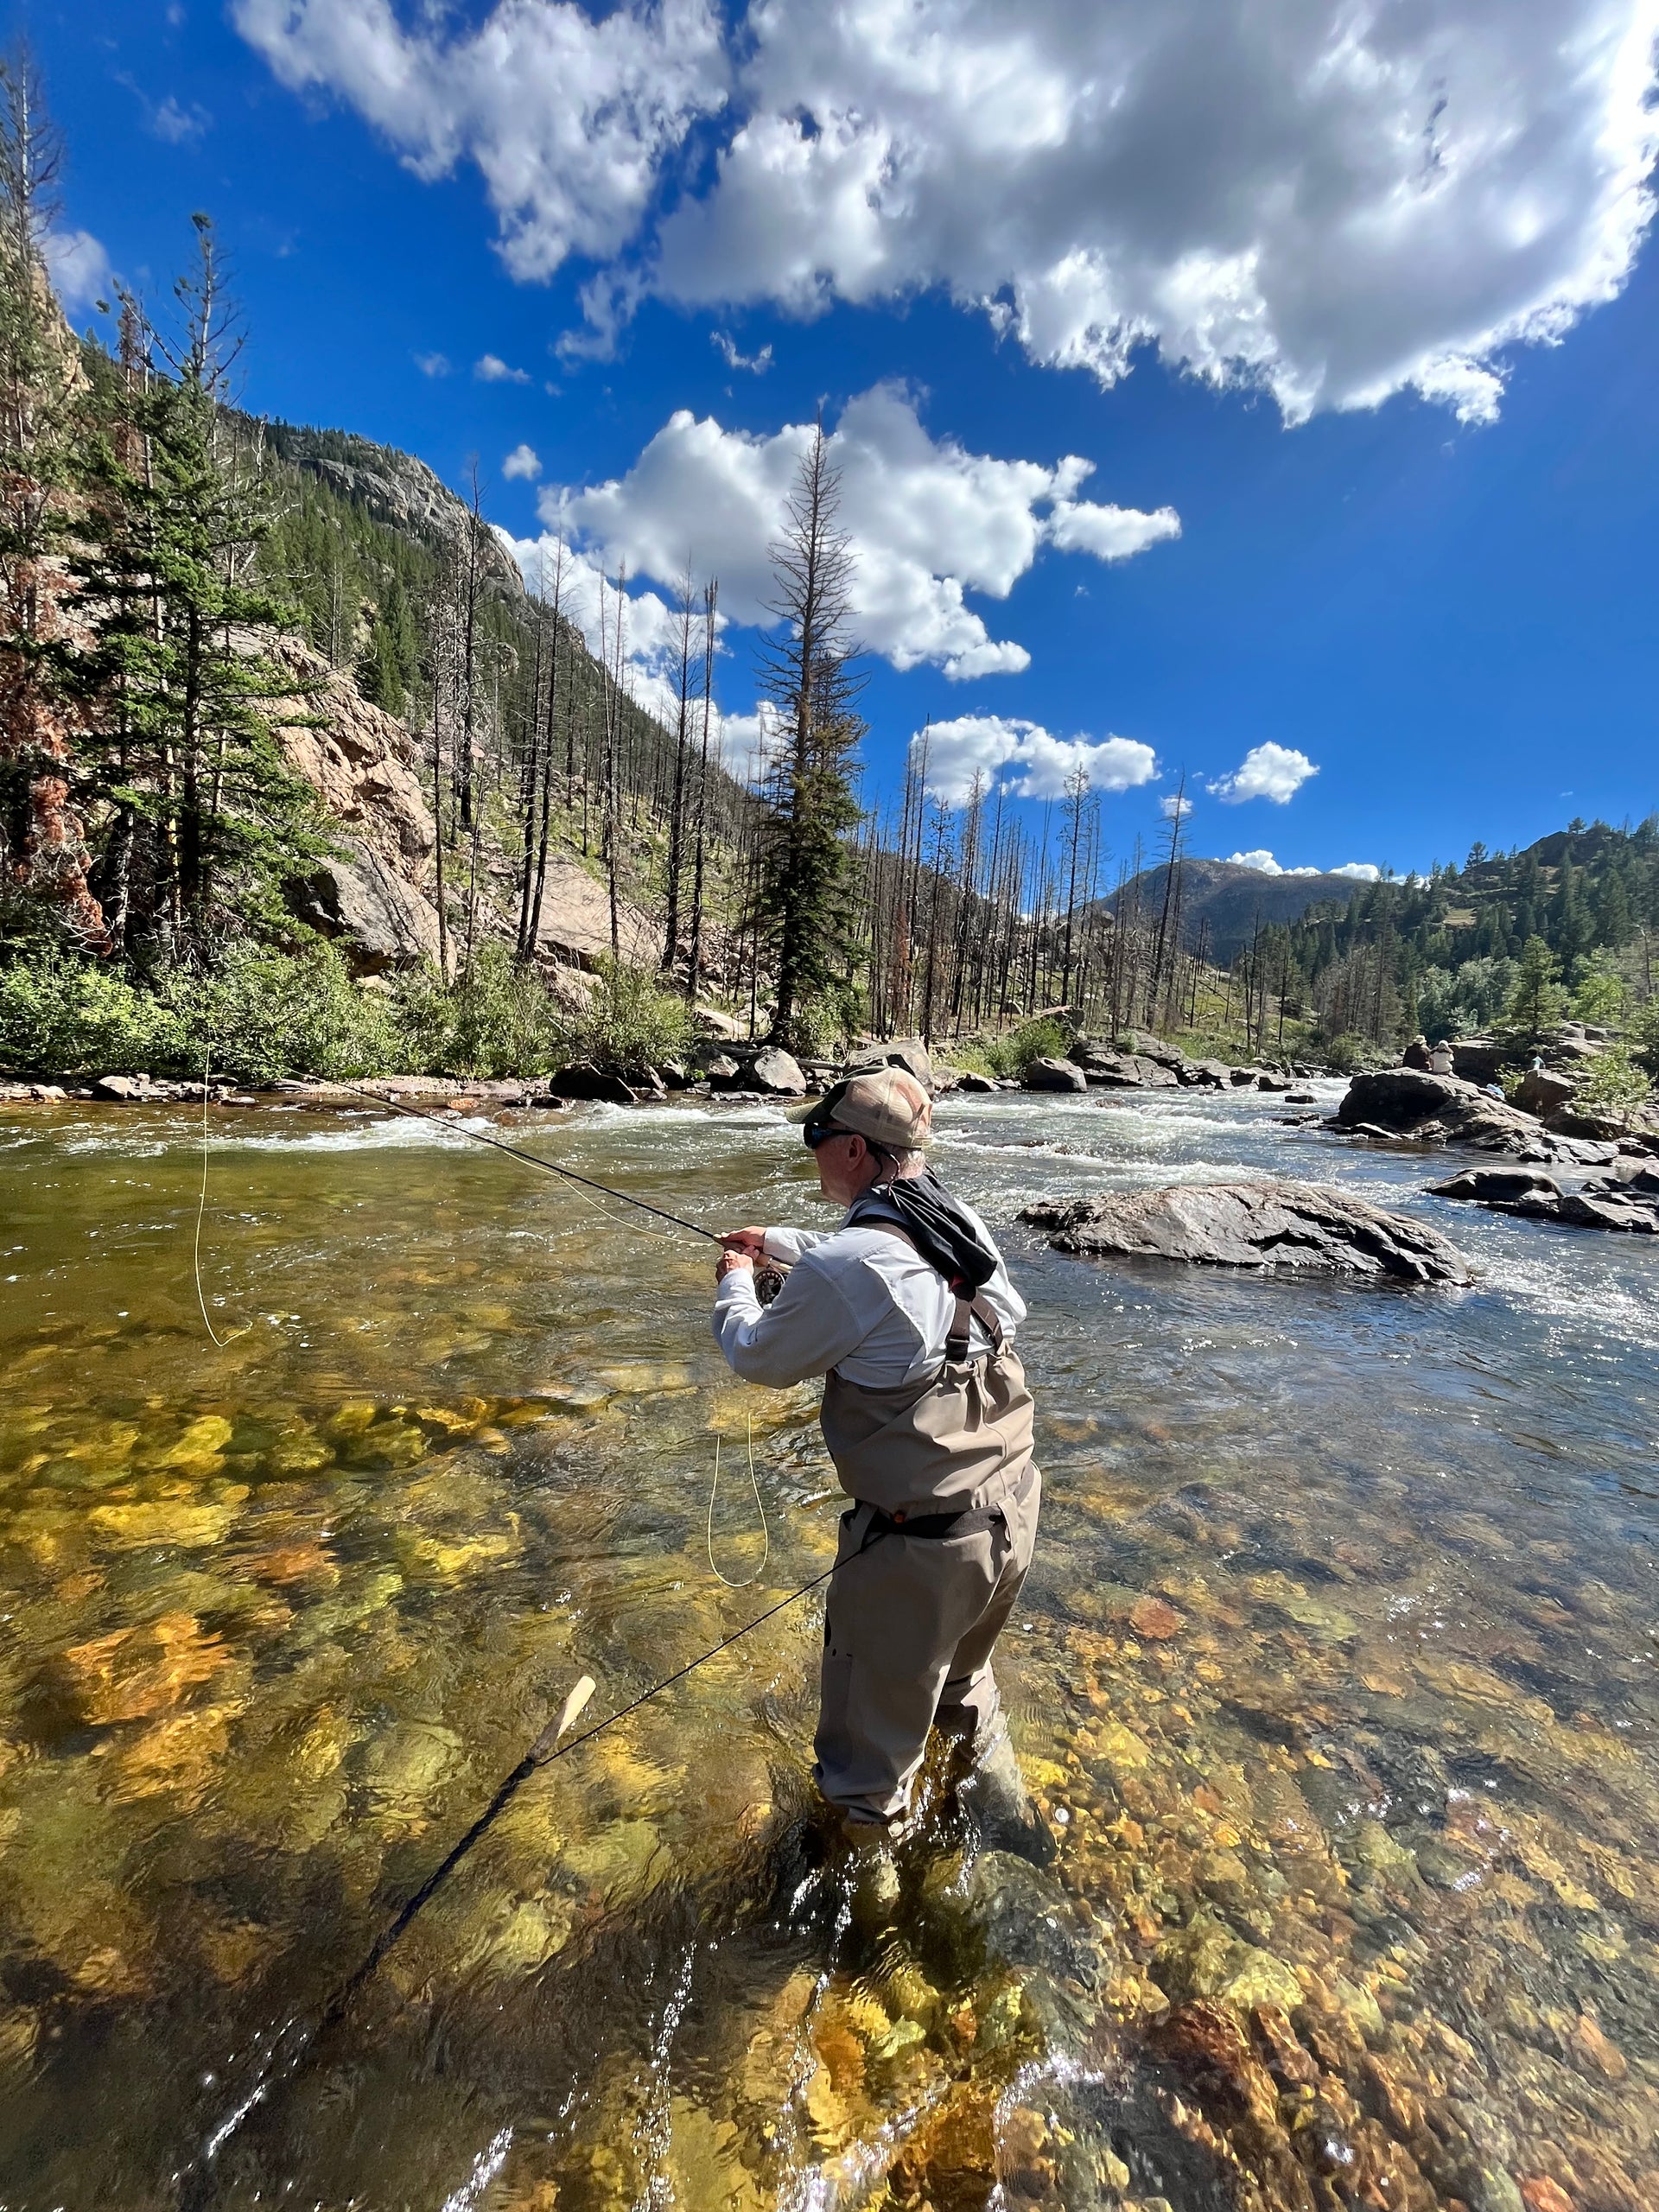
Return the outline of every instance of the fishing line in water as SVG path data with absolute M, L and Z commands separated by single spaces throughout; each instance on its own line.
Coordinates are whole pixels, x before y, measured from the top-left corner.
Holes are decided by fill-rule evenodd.
M 199 1304 L 207 1331 L 216 1349 L 223 1349 L 253 1325 L 251 1322 L 221 1339 L 215 1331 L 207 1306 L 201 1273 L 200 1249 L 208 1188 L 209 1154 L 208 1114 L 211 1051 L 205 1056 L 202 1095 L 201 1179 L 194 1239 L 193 1268 Z
M 719 1484 L 721 1438 L 716 1430 L 715 1472 L 709 1495 L 706 1526 L 706 1546 L 710 1570 L 725 1586 L 734 1589 L 745 1588 L 759 1580 L 765 1570 L 769 1556 L 770 1534 L 756 1472 L 753 1440 L 753 1412 L 747 1415 L 747 1466 L 763 1536 L 763 1552 L 761 1560 L 752 1575 L 737 1581 L 725 1576 L 715 1559 L 713 1542 L 713 1523 Z

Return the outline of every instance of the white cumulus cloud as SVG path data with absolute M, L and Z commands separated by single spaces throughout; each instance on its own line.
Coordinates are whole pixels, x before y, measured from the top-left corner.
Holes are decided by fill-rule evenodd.
M 84 229 L 49 232 L 44 242 L 44 251 L 52 283 L 66 311 L 73 314 L 93 305 L 99 298 L 111 298 L 114 279 L 108 255 L 99 239 Z
M 512 274 L 523 280 L 546 279 L 570 252 L 607 257 L 628 244 L 655 193 L 660 162 L 681 144 L 691 124 L 724 104 L 729 75 L 718 12 L 707 0 L 626 0 L 597 22 L 572 0 L 500 0 L 478 24 L 463 24 L 437 9 L 416 10 L 415 28 L 406 28 L 388 0 L 232 0 L 235 26 L 292 91 L 330 91 L 355 107 L 423 179 L 447 176 L 463 158 L 476 162 L 499 221 L 501 251 Z
M 1075 496 L 1093 464 L 1072 455 L 1052 466 L 971 454 L 955 440 L 930 436 L 906 389 L 885 383 L 848 402 L 830 437 L 842 481 L 840 520 L 854 546 L 854 618 L 861 642 L 902 671 L 929 662 L 954 679 L 1025 669 L 1030 656 L 1016 641 L 995 639 L 966 594 L 1004 600 L 1046 544 L 1076 531 L 1075 549 L 1113 560 L 1179 533 L 1179 518 L 1167 507 L 1150 514 L 1081 502 Z M 788 424 L 771 435 L 750 435 L 681 410 L 653 436 L 626 475 L 579 492 L 549 486 L 541 496 L 543 520 L 572 531 L 613 570 L 625 559 L 632 572 L 672 583 L 690 561 L 697 574 L 719 575 L 722 606 L 739 623 L 765 623 L 772 585 L 767 556 L 812 425 Z
M 502 473 L 504 477 L 510 480 L 532 480 L 540 474 L 542 464 L 534 449 L 526 443 L 521 442 L 502 461 Z
M 376 0 L 232 0 L 236 25 L 289 87 L 327 90 L 352 105 L 425 178 L 478 164 L 513 275 L 544 279 L 572 252 L 598 264 L 590 309 L 602 330 L 648 292 L 713 308 L 765 300 L 801 313 L 937 289 L 990 317 L 1035 359 L 1117 380 L 1142 346 L 1212 385 L 1265 388 L 1292 423 L 1319 409 L 1367 407 L 1406 389 L 1478 423 L 1497 411 L 1509 346 L 1553 340 L 1624 285 L 1651 216 L 1656 1 L 1376 0 L 625 0 L 597 21 L 571 0 L 496 0 L 480 15 Z
M 988 714 L 938 721 L 912 737 L 910 751 L 915 761 L 925 760 L 926 789 L 950 807 L 962 806 L 970 799 L 976 777 L 987 791 L 999 783 L 1015 798 L 1058 798 L 1080 768 L 1092 790 L 1120 791 L 1153 781 L 1158 771 L 1154 749 L 1142 742 L 1112 735 L 1099 741 L 1056 738 L 1038 723 Z
M 1381 869 L 1370 863 L 1351 862 L 1328 869 L 1311 865 L 1281 866 L 1270 851 L 1264 849 L 1255 849 L 1249 851 L 1235 852 L 1228 857 L 1231 864 L 1243 866 L 1271 876 L 1295 877 L 1299 876 L 1336 875 L 1363 881 L 1375 881 L 1380 879 Z
M 531 380 L 528 372 L 511 365 L 493 353 L 486 353 L 474 364 L 474 375 L 477 380 L 486 383 L 505 382 L 526 385 Z
M 1240 804 L 1256 798 L 1265 798 L 1281 804 L 1287 803 L 1302 784 L 1319 771 L 1303 752 L 1269 741 L 1251 748 L 1238 768 L 1206 785 L 1209 791 L 1226 804 Z

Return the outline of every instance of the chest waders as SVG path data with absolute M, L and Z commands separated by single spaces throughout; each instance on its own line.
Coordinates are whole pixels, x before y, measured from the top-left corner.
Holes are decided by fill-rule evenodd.
M 827 1602 L 817 1766 L 821 1789 L 853 1820 L 887 1823 L 901 1814 L 935 1720 L 981 1744 L 992 1734 L 1001 1710 L 989 1656 L 1031 1562 L 1041 1484 L 1032 1458 L 1033 1409 L 1023 1369 L 988 1301 L 960 1280 L 950 1283 L 957 1302 L 940 1368 L 919 1382 L 878 1389 L 829 1374 L 819 1418 L 842 1485 L 855 1503 L 842 1517 L 840 1548 Z M 880 1228 L 915 1245 L 905 1229 L 879 1211 L 879 1204 L 855 1206 L 848 1225 Z M 990 1342 L 988 1352 L 970 1357 L 972 1324 L 976 1320 Z

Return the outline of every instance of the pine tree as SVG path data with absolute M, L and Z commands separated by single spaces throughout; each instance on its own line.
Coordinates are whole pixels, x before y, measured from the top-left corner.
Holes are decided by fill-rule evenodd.
M 123 399 L 124 417 L 94 443 L 87 471 L 88 508 L 72 566 L 98 619 L 92 635 L 74 656 L 91 791 L 129 818 L 135 831 L 117 902 L 149 935 L 178 949 L 205 950 L 233 926 L 283 927 L 283 884 L 329 851 L 315 793 L 283 761 L 271 727 L 272 709 L 296 698 L 295 678 L 251 646 L 248 632 L 279 625 L 286 610 L 249 580 L 268 506 L 259 457 L 232 444 L 219 412 L 235 341 L 208 219 L 197 216 L 198 266 L 175 288 L 183 313 L 183 340 L 171 349 L 124 303 L 129 326 L 141 332 L 141 372 Z
M 772 950 L 777 981 L 771 1039 L 788 1048 L 809 1043 L 812 1003 L 837 975 L 848 953 L 850 916 L 847 835 L 859 819 L 849 768 L 865 726 L 855 709 L 859 690 L 849 629 L 853 559 L 850 540 L 837 526 L 839 480 L 820 421 L 800 464 L 781 534 L 771 550 L 775 594 L 768 607 L 779 626 L 760 658 L 760 688 L 779 713 L 782 749 L 768 776 L 752 916 L 757 940 Z
M 1512 990 L 1504 1009 L 1503 1022 L 1506 1033 L 1517 1045 L 1529 1046 L 1536 1042 L 1541 1033 L 1560 1018 L 1566 1006 L 1566 995 L 1560 983 L 1560 963 L 1541 938 L 1534 935 L 1524 944 Z

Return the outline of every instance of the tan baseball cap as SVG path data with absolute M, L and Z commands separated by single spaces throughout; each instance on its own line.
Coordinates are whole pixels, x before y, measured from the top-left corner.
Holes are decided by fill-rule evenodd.
M 787 1119 L 813 1128 L 830 1128 L 861 1135 L 875 1146 L 893 1151 L 925 1148 L 931 1144 L 931 1103 L 927 1092 L 916 1077 L 900 1067 L 886 1067 L 842 1080 L 819 1099 L 790 1110 Z

